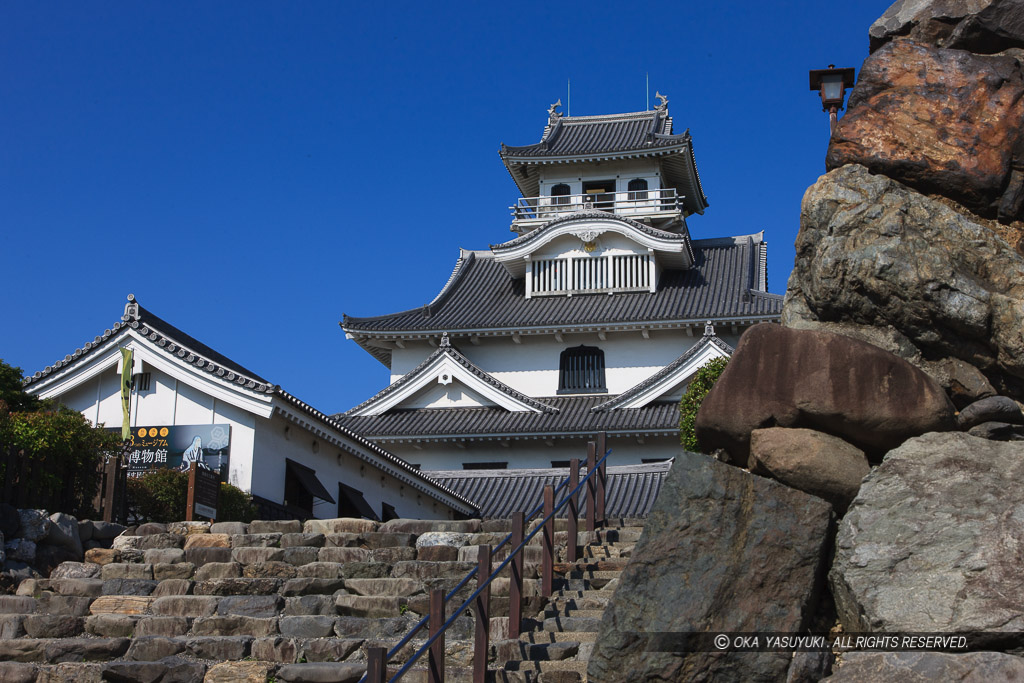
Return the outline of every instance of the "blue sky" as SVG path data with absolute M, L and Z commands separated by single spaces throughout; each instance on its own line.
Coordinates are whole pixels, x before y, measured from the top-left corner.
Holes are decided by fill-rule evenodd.
M 510 238 L 508 208 L 519 195 L 498 157 L 499 144 L 531 144 L 540 138 L 549 104 L 571 92 L 572 115 L 644 110 L 646 82 L 667 96 L 678 133 L 689 127 L 710 209 L 689 221 L 693 238 L 766 232 L 770 290 L 782 294 L 792 266 L 802 193 L 823 171 L 829 124 L 807 82 L 808 69 L 859 65 L 867 55 L 867 29 L 890 3 L 863 0 L 858 2 L 588 3 L 120 2 L 4 3 L 0 10 L 0 220 L 5 291 L 0 302 L 0 357 L 30 374 L 69 354 L 118 320 L 129 291 L 147 308 L 325 412 L 344 411 L 386 385 L 389 372 L 339 330 L 341 315 L 375 315 L 421 306 L 443 287 L 461 247 L 478 249 Z

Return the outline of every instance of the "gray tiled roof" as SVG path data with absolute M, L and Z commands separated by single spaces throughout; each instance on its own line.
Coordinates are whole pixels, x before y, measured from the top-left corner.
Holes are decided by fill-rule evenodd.
M 655 402 L 639 408 L 599 411 L 591 410 L 596 406 L 609 400 L 608 395 L 547 397 L 544 402 L 558 410 L 552 413 L 512 412 L 500 407 L 394 409 L 377 416 L 350 416 L 342 413 L 333 417 L 338 423 L 368 438 L 384 440 L 417 437 L 450 438 L 481 436 L 493 437 L 527 435 L 556 436 L 593 434 L 602 431 L 612 434 L 647 434 L 678 431 L 679 416 L 677 402 Z
M 405 334 L 430 333 L 470 334 L 488 330 L 521 331 L 690 322 L 776 319 L 781 313 L 783 296 L 765 293 L 763 262 L 764 243 L 751 237 L 693 241 L 694 267 L 685 271 L 663 271 L 655 293 L 646 292 L 525 297 L 523 278 L 513 279 L 489 252 L 463 251 L 455 272 L 442 292 L 429 305 L 403 312 L 373 317 L 344 317 L 342 328 L 355 335 L 400 338 Z M 367 346 L 369 352 L 386 364 L 390 365 L 390 350 Z
M 554 124 L 547 127 L 543 139 L 534 145 L 514 146 L 501 145 L 502 158 L 544 158 L 633 151 L 649 151 L 683 145 L 689 140 L 689 134 L 672 135 L 671 119 L 664 111 L 652 110 L 641 112 L 595 116 L 571 117 L 560 117 Z
M 479 503 L 482 518 L 506 518 L 516 511 L 530 513 L 542 499 L 544 485 L 558 486 L 569 474 L 568 468 L 550 469 L 430 471 L 431 477 Z M 671 466 L 666 462 L 653 464 L 622 466 L 609 465 L 607 469 L 606 512 L 607 517 L 647 517 Z M 579 497 L 579 511 L 585 513 L 585 496 L 581 490 Z M 567 517 L 567 509 L 563 508 L 559 516 Z M 564 492 L 559 492 L 558 501 L 562 499 Z M 614 451 L 608 460 L 614 461 Z

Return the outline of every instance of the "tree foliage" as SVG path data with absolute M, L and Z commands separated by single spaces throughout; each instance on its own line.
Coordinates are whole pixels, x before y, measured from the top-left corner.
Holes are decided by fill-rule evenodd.
M 11 412 L 37 411 L 41 406 L 39 399 L 26 393 L 22 388 L 23 374 L 21 368 L 12 366 L 0 359 L 0 401 L 3 401 Z
M 698 369 L 691 380 L 680 402 L 680 440 L 686 450 L 700 453 L 700 447 L 695 436 L 695 422 L 697 413 L 705 397 L 726 367 L 728 363 L 728 358 L 718 357 L 707 362 Z
M 151 471 L 137 478 L 129 478 L 127 490 L 129 515 L 135 523 L 144 521 L 166 523 L 184 520 L 187 502 L 188 474 L 174 469 L 160 468 Z M 258 513 L 249 494 L 236 487 L 222 482 L 220 488 L 217 521 L 233 521 L 250 522 Z

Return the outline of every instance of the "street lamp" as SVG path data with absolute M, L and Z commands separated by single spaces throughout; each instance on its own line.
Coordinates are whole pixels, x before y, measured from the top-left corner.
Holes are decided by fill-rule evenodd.
M 837 122 L 837 111 L 843 109 L 846 88 L 854 86 L 855 72 L 854 67 L 836 69 L 834 65 L 829 65 L 829 69 L 810 70 L 809 75 L 809 89 L 813 91 L 819 91 L 824 111 L 830 112 L 830 133 L 834 133 Z

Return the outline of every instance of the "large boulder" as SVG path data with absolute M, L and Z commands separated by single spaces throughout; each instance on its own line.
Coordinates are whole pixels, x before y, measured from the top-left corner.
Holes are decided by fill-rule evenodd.
M 829 332 L 790 329 L 765 322 L 748 329 L 741 338 L 728 366 L 703 402 L 696 418 L 696 437 L 705 450 L 724 448 L 736 464 L 747 466 L 751 431 L 767 427 L 805 427 L 837 436 L 877 458 L 910 437 L 927 432 L 950 429 L 953 425 L 954 407 L 934 380 L 902 359 L 871 344 Z
M 859 165 L 848 165 L 822 176 L 804 195 L 800 228 L 796 244 L 797 258 L 788 285 L 782 318 L 784 326 L 798 327 L 812 321 L 849 323 L 882 328 L 890 325 L 929 358 L 959 358 L 981 370 L 1001 394 L 1024 399 L 1024 259 L 993 231 L 972 217 L 883 176 L 873 175 Z
M 65 513 L 57 512 L 49 516 L 51 524 L 48 533 L 45 539 L 45 543 L 62 547 L 80 559 L 84 552 L 79 532 L 79 524 L 76 518 Z
M 940 46 L 967 50 L 980 53 L 994 53 L 1010 48 L 1024 46 L 1024 14 L 1021 10 L 1020 0 L 898 0 L 869 28 L 870 48 L 872 52 L 897 36 L 907 36 L 915 41 Z
M 1024 658 L 997 652 L 982 652 L 958 654 L 950 654 L 938 652 L 850 652 L 843 655 L 843 665 L 831 676 L 824 680 L 830 683 L 866 683 L 880 681 L 900 681 L 906 683 L 929 683 L 933 681 L 954 681 L 980 683 L 992 681 L 1011 681 L 1024 679 Z
M 1014 588 L 1024 584 L 1024 538 L 1020 533 L 1024 503 L 1024 489 L 1013 484 L 1024 477 L 1024 444 L 988 441 L 959 432 L 929 434 L 909 440 L 891 453 L 864 481 L 858 495 L 840 526 L 834 563 L 829 577 L 840 621 L 847 632 L 953 632 L 987 634 L 989 641 L 975 639 L 974 647 L 1008 649 L 1024 647 L 1024 593 Z
M 761 681 L 784 680 L 791 653 L 731 653 L 696 651 L 704 648 L 660 644 L 656 634 L 772 631 L 799 632 L 810 625 L 820 592 L 822 571 L 830 543 L 831 507 L 824 501 L 701 455 L 683 452 L 675 461 L 605 613 L 588 669 L 589 680 L 604 682 L 730 680 Z
M 957 417 L 958 427 L 962 430 L 966 431 L 977 425 L 987 422 L 999 422 L 1020 425 L 1024 424 L 1024 416 L 1019 405 L 1010 398 L 1003 396 L 993 396 L 972 403 L 964 408 Z
M 946 196 L 985 216 L 1009 219 L 1022 218 L 1020 172 L 1011 184 L 1013 164 L 1021 146 L 1024 121 L 1024 82 L 1019 62 L 1011 56 L 983 56 L 960 50 L 936 48 L 902 39 L 886 45 L 865 60 L 849 102 L 848 110 L 835 129 L 826 158 L 826 167 L 831 170 L 847 164 L 859 164 L 924 192 Z
M 752 472 L 768 475 L 786 485 L 829 501 L 839 514 L 844 514 L 857 493 L 862 480 L 871 470 L 863 451 L 837 437 L 806 429 L 768 428 L 755 430 L 751 433 L 750 460 Z

